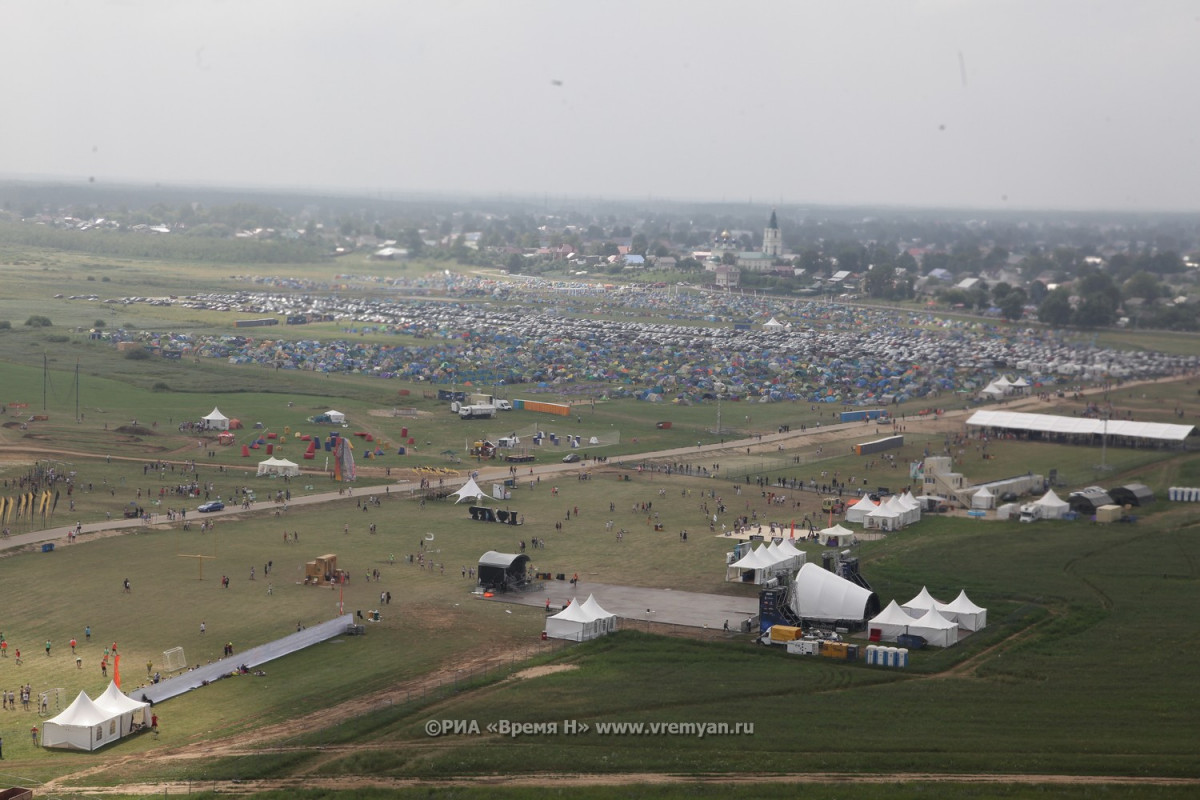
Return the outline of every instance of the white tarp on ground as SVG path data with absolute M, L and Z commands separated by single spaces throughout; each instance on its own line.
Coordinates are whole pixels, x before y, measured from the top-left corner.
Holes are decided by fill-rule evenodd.
M 939 607 L 940 613 L 948 619 L 955 621 L 958 627 L 974 632 L 981 630 L 986 627 L 987 610 L 973 603 L 963 589 L 953 602 Z
M 229 419 L 219 411 L 218 407 L 214 407 L 213 411 L 208 415 L 201 418 L 205 422 L 205 426 L 209 429 L 222 430 L 228 430 L 229 426 Z
M 296 476 L 300 475 L 300 469 L 296 463 L 285 459 L 278 459 L 274 457 L 270 457 L 265 460 L 258 463 L 257 476 L 269 475 L 286 476 Z
M 894 598 L 883 611 L 868 622 L 868 631 L 880 630 L 880 641 L 896 641 L 898 636 L 909 632 L 909 627 L 915 623 L 916 619 L 901 608 Z
M 253 668 L 272 660 L 343 634 L 354 624 L 354 615 L 347 614 L 295 632 L 281 638 L 205 665 L 201 665 L 158 683 L 137 688 L 129 693 L 131 697 L 154 704 L 174 697 L 231 674 L 241 665 Z
M 546 633 L 547 637 L 575 641 L 586 641 L 601 635 L 597 622 L 575 599 L 570 604 L 559 612 L 546 619 Z
M 810 563 L 802 566 L 796 575 L 791 596 L 791 607 L 801 618 L 832 621 L 845 620 L 862 620 L 866 618 L 867 610 L 873 593 L 866 589 L 826 570 L 815 564 Z
M 470 478 L 460 489 L 450 495 L 455 498 L 456 504 L 466 499 L 472 499 L 478 502 L 487 496 L 474 480 L 474 478 Z
M 927 611 L 938 607 L 944 605 L 931 596 L 927 589 L 924 585 L 919 593 L 913 598 L 907 602 L 900 605 L 904 610 L 915 617 L 919 617 Z
M 114 681 L 110 681 L 109 685 L 103 693 L 94 700 L 96 706 L 119 717 L 119 729 L 121 737 L 127 735 L 135 729 L 149 727 L 151 720 L 150 705 L 146 702 L 131 699 L 121 692 Z
M 929 609 L 924 615 L 917 619 L 909 626 L 908 633 L 922 636 L 931 646 L 947 647 L 957 643 L 957 634 L 958 624 L 945 618 L 935 609 Z
M 1045 495 L 1034 503 L 1042 509 L 1042 517 L 1045 519 L 1062 519 L 1070 509 L 1069 503 L 1060 499 L 1051 488 Z
M 58 715 L 42 724 L 42 743 L 44 747 L 91 751 L 104 746 L 122 737 L 118 725 L 119 715 L 98 707 L 82 690 L 72 703 Z

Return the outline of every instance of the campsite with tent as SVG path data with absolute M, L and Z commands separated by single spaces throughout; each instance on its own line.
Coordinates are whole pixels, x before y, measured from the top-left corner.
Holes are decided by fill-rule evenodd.
M 9 713 L 5 762 L 49 776 L 50 789 L 126 783 L 183 791 L 186 782 L 319 780 L 301 764 L 319 761 L 350 784 L 384 775 L 511 774 L 608 773 L 617 759 L 624 773 L 771 772 L 801 746 L 763 747 L 762 742 L 812 742 L 811 717 L 840 720 L 820 741 L 822 768 L 842 775 L 901 774 L 915 765 L 953 775 L 1026 768 L 1054 775 L 1192 775 L 1191 757 L 1180 748 L 1196 709 L 1188 698 L 1147 715 L 1147 702 L 1187 680 L 1187 624 L 1160 614 L 1164 605 L 1185 604 L 1192 582 L 1187 559 L 1162 556 L 1194 551 L 1186 532 L 1196 508 L 1168 488 L 1200 484 L 1186 446 L 1147 430 L 1038 430 L 1021 417 L 971 419 L 975 408 L 921 415 L 928 402 L 897 402 L 886 416 L 841 422 L 842 403 L 747 402 L 722 393 L 724 421 L 716 426 L 716 395 L 674 404 L 668 380 L 652 403 L 618 393 L 573 398 L 550 382 L 531 396 L 572 409 L 571 417 L 523 406 L 506 412 L 503 426 L 461 420 L 421 382 L 281 369 L 264 392 L 257 364 L 212 361 L 148 364 L 153 381 L 82 378 L 85 418 L 51 390 L 44 421 L 15 406 L 41 394 L 42 365 L 8 367 L 6 387 L 16 402 L 0 435 L 7 454 L 11 536 L 0 573 L 30 588 L 13 597 L 2 634 L 23 660 L 0 659 L 0 670 L 52 696 L 47 710 Z M 605 738 L 554 738 L 552 749 L 501 737 L 427 737 L 420 727 L 427 718 L 490 718 L 498 705 L 521 709 L 521 721 L 629 721 L 754 719 L 755 740 Z M 1193 401 L 1185 380 L 1150 385 L 1147 399 L 1112 394 L 1130 415 L 1168 425 L 1170 406 Z M 284 492 L 290 503 L 197 513 L 200 503 Z M 1097 753 L 1062 735 L 1099 714 L 1110 732 Z M 517 431 L 522 462 L 477 457 L 471 443 L 498 441 Z M 937 760 L 897 750 L 888 720 L 903 718 Z M 120 641 L 123 711 L 101 666 L 104 648 Z M 853 449 L 892 432 L 906 427 L 895 461 Z M 1111 637 L 1140 635 L 1149 616 L 1162 625 L 1137 653 L 1111 649 Z M 695 623 L 671 617 L 671 594 L 706 597 Z M 1039 410 L 1033 397 L 1004 394 L 1005 414 Z M 147 734 L 146 703 L 165 723 L 158 740 Z M 637 607 L 615 589 L 661 593 Z M 1036 526 L 1016 521 L 1024 505 L 1040 506 Z M 844 514 L 821 506 L 828 496 L 846 501 Z M 798 704 L 806 714 L 784 720 L 777 710 Z M 1045 405 L 1070 418 L 1071 398 Z M 336 554 L 336 581 L 317 566 Z M 990 732 L 980 741 L 958 711 Z M 102 352 L 104 370 L 129 365 Z M 778 313 L 780 342 L 794 318 Z M 34 749 L 28 731 L 35 720 L 43 739 Z M 259 741 L 282 748 L 278 757 L 257 750 Z

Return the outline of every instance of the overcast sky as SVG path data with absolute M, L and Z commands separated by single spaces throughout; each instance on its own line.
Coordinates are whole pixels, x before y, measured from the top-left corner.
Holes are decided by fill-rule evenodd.
M 4 0 L 0 5 L 0 176 L 370 191 L 561 195 L 829 204 L 1160 210 L 1200 210 L 1200 3 L 1190 0 L 865 0 L 731 2 L 708 0 L 485 0 L 398 2 L 355 0 Z

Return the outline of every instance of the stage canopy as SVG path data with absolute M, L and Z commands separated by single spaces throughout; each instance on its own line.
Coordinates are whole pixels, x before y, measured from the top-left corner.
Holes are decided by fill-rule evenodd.
M 1128 420 L 1109 420 L 1016 412 L 981 410 L 975 412 L 966 422 L 967 426 L 1065 435 L 1122 437 L 1167 442 L 1182 443 L 1192 432 L 1195 426 L 1164 423 L 1140 422 Z

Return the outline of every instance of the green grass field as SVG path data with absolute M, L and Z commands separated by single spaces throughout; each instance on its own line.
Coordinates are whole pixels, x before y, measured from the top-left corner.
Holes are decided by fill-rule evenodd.
M 565 420 L 516 411 L 494 422 L 462 423 L 414 386 L 357 376 L 333 377 L 216 363 L 131 361 L 77 332 L 108 310 L 50 298 L 53 291 L 135 294 L 182 292 L 199 280 L 235 287 L 230 266 L 150 264 L 8 248 L 0 259 L 25 269 L 0 306 L 15 327 L 0 333 L 0 402 L 29 404 L 0 420 L 0 496 L 12 496 L 35 464 L 75 473 L 52 516 L 6 522 L 15 534 L 118 516 L 131 500 L 158 512 L 199 503 L 168 492 L 193 476 L 224 498 L 246 486 L 260 498 L 251 511 L 218 519 L 212 533 L 160 521 L 122 535 L 88 534 L 51 552 L 10 542 L 0 558 L 5 597 L 0 623 L 10 654 L 0 661 L 0 689 L 60 690 L 56 703 L 105 688 L 98 665 L 104 646 L 119 642 L 124 687 L 137 686 L 169 647 L 183 646 L 191 664 L 215 659 L 227 641 L 242 650 L 346 611 L 382 609 L 363 637 L 342 637 L 264 666 L 267 676 L 229 678 L 159 705 L 163 735 L 134 737 L 91 755 L 35 749 L 28 739 L 35 712 L 0 711 L 8 783 L 53 783 L 55 797 L 97 786 L 226 789 L 225 781 L 262 781 L 260 797 L 285 784 L 290 797 L 523 797 L 532 791 L 576 797 L 791 796 L 841 797 L 853 790 L 833 778 L 799 787 L 792 774 L 876 775 L 891 797 L 925 796 L 944 787 L 903 775 L 1011 775 L 1008 784 L 949 783 L 943 792 L 975 797 L 1182 796 L 1196 785 L 1025 783 L 1022 774 L 1200 780 L 1194 756 L 1198 702 L 1189 688 L 1200 646 L 1187 610 L 1196 595 L 1200 509 L 1161 501 L 1133 525 L 1045 522 L 1031 525 L 934 518 L 857 551 L 882 601 L 909 599 L 923 584 L 945 601 L 963 588 L 989 611 L 990 627 L 947 651 L 919 651 L 906 672 L 790 656 L 738 634 L 692 638 L 649 634 L 635 626 L 607 639 L 573 647 L 541 642 L 542 609 L 479 601 L 461 572 L 487 550 L 515 551 L 519 541 L 541 536 L 548 546 L 531 553 L 537 571 L 579 573 L 586 581 L 743 595 L 751 588 L 722 582 L 728 541 L 710 534 L 701 504 L 709 491 L 728 503 L 726 518 L 748 513 L 784 525 L 818 513 L 819 495 L 795 492 L 784 506 L 769 506 L 755 482 L 833 474 L 897 488 L 907 485 L 907 463 L 947 447 L 947 434 L 910 415 L 896 469 L 850 454 L 850 445 L 879 436 L 873 424 L 781 450 L 751 441 L 715 451 L 646 461 L 635 454 L 826 422 L 830 411 L 801 404 L 724 404 L 724 436 L 714 435 L 716 407 L 602 401 Z M 475 437 L 537 425 L 567 433 L 621 432 L 607 465 L 537 480 L 523 474 L 506 505 L 525 516 L 522 528 L 471 522 L 465 505 L 421 500 L 403 488 L 420 465 L 464 472 L 477 467 L 464 452 Z M 1186 452 L 1062 446 L 1003 440 L 990 443 L 986 461 L 970 442 L 956 456 L 973 482 L 1057 469 L 1068 490 L 1094 483 L 1146 482 L 1164 499 L 1166 487 L 1200 483 L 1200 461 Z M 263 451 L 242 458 L 240 444 L 271 431 L 284 456 L 301 462 L 297 435 L 329 432 L 305 420 L 332 406 L 386 447 L 377 461 L 356 436 L 360 479 L 351 497 L 285 509 L 265 499 L 285 487 L 297 497 L 335 489 L 319 452 L 312 472 L 288 483 L 251 474 Z M 425 735 L 429 719 L 530 722 L 753 722 L 753 736 Z M 1195 385 L 1181 381 L 1113 390 L 1112 403 L 1139 420 L 1195 419 Z M 233 319 L 131 305 L 108 317 L 150 327 L 223 332 Z M 215 407 L 248 423 L 229 448 L 175 430 Z M 301 585 L 303 562 L 331 551 L 353 577 L 343 593 Z M 642 463 L 721 464 L 715 478 L 669 476 L 633 468 Z M 723 775 L 766 777 L 766 783 L 657 784 L 649 777 Z M 442 780 L 532 775 L 528 786 L 446 785 Z M 666 531 L 656 532 L 634 505 L 651 501 Z M 35 312 L 52 316 L 54 328 L 30 330 L 19 323 Z M 571 596 L 570 586 L 553 580 L 545 593 L 556 605 Z M 329 278 L 327 266 L 299 265 L 295 275 Z M 395 455 L 407 426 L 416 453 Z M 558 463 L 564 450 L 537 452 L 538 464 Z M 609 519 L 629 533 L 620 543 L 604 526 Z M 1065 400 L 1045 409 L 1068 413 L 1081 404 Z M 160 458 L 176 466 L 163 472 L 146 466 Z M 391 416 L 395 406 L 413 407 L 417 416 Z M 531 665 L 545 674 L 508 680 Z M 81 670 L 66 644 L 77 638 Z M 267 727 L 287 734 L 259 742 Z M 565 775 L 600 776 L 572 785 Z

